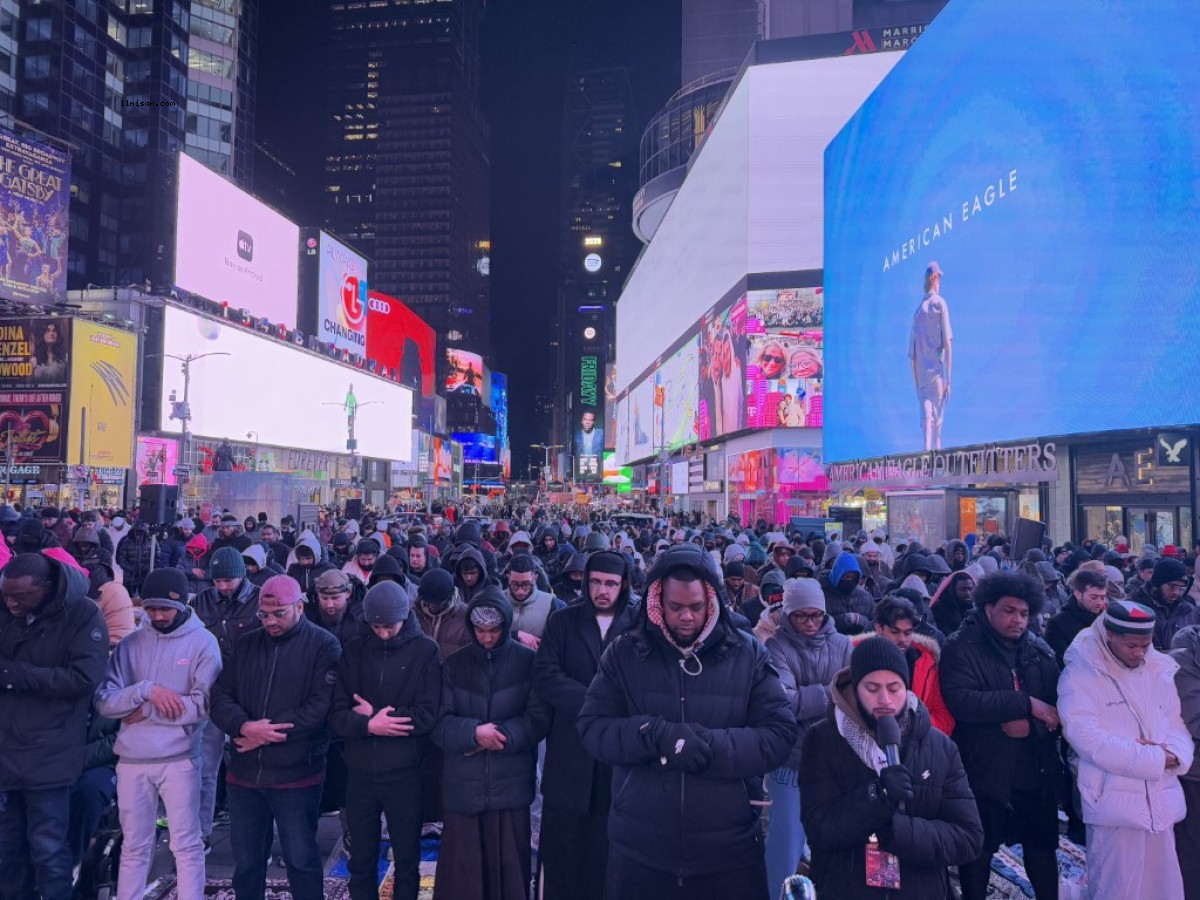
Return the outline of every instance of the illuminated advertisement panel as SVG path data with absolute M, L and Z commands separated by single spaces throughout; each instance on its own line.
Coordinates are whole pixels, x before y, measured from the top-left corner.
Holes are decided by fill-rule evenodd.
M 72 320 L 64 317 L 14 318 L 0 320 L 0 450 L 6 453 L 11 442 L 15 461 L 23 463 L 47 463 L 64 462 L 67 450 Z
M 1200 240 L 1200 193 L 1196 188 L 1200 123 L 1191 100 L 1200 94 L 1200 4 L 1070 0 L 1054 3 L 982 1 L 949 4 L 825 151 L 827 324 L 830 410 L 825 446 L 828 459 L 840 461 L 1049 436 L 1188 424 L 1200 422 L 1200 361 L 1190 344 L 1200 325 L 1200 289 L 1195 259 Z M 1113 347 L 1128 347 L 1129 364 L 1115 364 Z M 999 29 L 1021 41 L 987 41 Z
M 69 156 L 45 144 L 20 137 L 5 129 L 0 129 L 0 298 L 44 304 L 56 303 L 64 299 L 67 279 L 68 211 L 70 192 L 70 161 Z
M 697 441 L 699 436 L 697 419 L 699 395 L 699 338 L 694 336 L 660 365 L 655 374 L 655 448 L 673 450 Z
M 78 318 L 73 323 L 71 418 L 74 428 L 84 429 L 81 458 L 81 442 L 77 433 L 69 443 L 67 463 L 127 469 L 134 465 L 133 442 L 135 430 L 136 379 L 138 352 L 138 335 Z
M 180 399 L 185 391 L 179 357 L 208 355 L 193 362 L 189 390 L 191 432 L 201 437 L 241 439 L 254 432 L 260 444 L 345 454 L 352 419 L 358 455 L 407 462 L 412 452 L 413 390 L 265 336 L 169 305 L 164 312 L 164 357 L 160 362 L 162 378 L 161 431 L 180 432 L 179 420 L 170 418 L 172 392 Z M 253 393 L 246 374 L 250 372 L 286 373 L 288 402 L 241 402 Z
M 394 370 L 399 376 L 400 382 L 416 390 L 422 402 L 423 417 L 430 414 L 436 394 L 436 340 L 434 330 L 400 300 L 375 291 L 368 291 L 367 359 L 375 361 L 379 370 Z
M 318 243 L 317 337 L 322 341 L 357 354 L 367 355 L 368 327 L 368 267 L 366 258 L 322 231 L 316 239 Z

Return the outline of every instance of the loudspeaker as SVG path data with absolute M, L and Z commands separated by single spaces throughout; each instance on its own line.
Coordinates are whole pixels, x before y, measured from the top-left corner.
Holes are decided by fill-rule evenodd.
M 1011 559 L 1019 562 L 1028 550 L 1040 548 L 1047 526 L 1042 522 L 1024 518 L 1018 518 L 1011 548 Z
M 358 520 L 362 518 L 363 501 L 359 498 L 351 498 L 346 500 L 344 513 L 345 518 Z
M 176 485 L 151 484 L 140 487 L 140 521 L 151 525 L 170 524 L 175 520 L 179 489 Z

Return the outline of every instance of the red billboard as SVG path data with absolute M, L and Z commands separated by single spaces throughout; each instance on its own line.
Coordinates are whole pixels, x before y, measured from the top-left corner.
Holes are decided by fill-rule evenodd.
M 436 381 L 435 331 L 401 301 L 376 291 L 369 291 L 366 358 L 376 362 L 378 374 L 389 374 L 390 370 L 395 370 L 402 383 L 415 389 L 423 405 L 432 404 Z

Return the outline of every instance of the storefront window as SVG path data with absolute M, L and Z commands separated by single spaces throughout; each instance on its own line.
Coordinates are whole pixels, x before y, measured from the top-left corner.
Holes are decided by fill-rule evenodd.
M 1024 489 L 1020 491 L 1018 500 L 1019 512 L 1019 516 L 1022 518 L 1041 521 L 1040 496 L 1038 489 Z
M 1189 554 L 1194 547 L 1194 540 L 1192 530 L 1192 511 L 1191 507 L 1181 507 L 1179 511 L 1180 533 L 1179 546 L 1187 550 Z
M 959 501 L 960 539 L 964 539 L 968 535 L 973 533 L 982 536 L 1000 533 L 1006 529 L 1007 515 L 1007 501 L 1005 497 L 989 496 L 960 496 Z
M 1106 543 L 1111 545 L 1116 536 L 1122 533 L 1122 516 L 1123 508 L 1119 506 L 1084 506 L 1084 513 L 1086 537 Z M 1134 545 L 1135 551 L 1140 552 L 1140 546 Z

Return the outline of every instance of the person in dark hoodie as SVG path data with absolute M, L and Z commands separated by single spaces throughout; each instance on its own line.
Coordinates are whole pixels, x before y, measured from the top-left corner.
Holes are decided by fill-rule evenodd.
M 634 615 L 630 592 L 630 567 L 624 555 L 610 550 L 591 554 L 585 563 L 586 600 L 550 615 L 535 663 L 535 682 L 540 694 L 553 709 L 553 726 L 548 738 L 542 786 L 544 801 L 542 836 L 538 857 L 543 879 L 542 900 L 603 900 L 608 844 L 606 832 L 611 799 L 612 770 L 585 751 L 576 725 L 588 687 L 596 674 L 601 656 L 614 641 L 632 627 Z
M 695 544 L 681 544 L 663 551 L 648 574 L 647 594 L 631 629 L 606 650 L 579 713 L 578 727 L 584 748 L 600 762 L 614 767 L 612 805 L 608 823 L 609 861 L 606 876 L 608 896 L 632 900 L 680 900 L 691 897 L 736 897 L 748 900 L 768 900 L 769 892 L 756 808 L 750 804 L 749 784 L 783 764 L 792 748 L 797 730 L 783 687 L 762 644 L 733 627 L 725 611 L 721 576 L 711 557 Z
M 586 555 L 573 552 L 560 572 L 551 582 L 554 595 L 568 605 L 572 605 L 582 600 L 584 591 L 583 576 L 586 566 Z
M 976 576 L 971 568 L 954 572 L 941 583 L 930 601 L 930 610 L 935 623 L 941 632 L 948 637 L 958 630 L 965 616 L 974 608 L 970 598 L 976 582 Z
M 875 602 L 868 591 L 861 586 L 862 572 L 856 556 L 848 551 L 837 555 L 830 573 L 819 575 L 819 582 L 826 599 L 826 608 L 839 632 L 846 634 L 863 630 L 861 624 L 857 625 L 847 616 L 854 614 L 870 619 Z
M 746 568 L 742 559 L 735 559 L 724 565 L 724 581 L 729 601 L 733 610 L 740 613 L 748 619 L 752 625 L 756 623 L 764 608 L 758 587 L 748 584 L 745 578 Z
M 253 542 L 250 537 L 242 533 L 242 527 L 236 516 L 225 514 L 221 518 L 215 539 L 210 542 L 210 551 L 214 552 L 224 547 L 230 546 L 241 552 L 248 548 Z
M 966 568 L 970 563 L 970 553 L 965 542 L 957 539 L 948 542 L 946 546 L 946 560 L 952 572 L 960 571 Z
M 386 815 L 394 862 L 395 880 L 393 895 L 398 900 L 417 900 L 420 879 L 421 793 L 421 757 L 437 719 L 441 695 L 441 675 L 437 645 L 422 632 L 407 592 L 392 582 L 371 587 L 363 603 L 368 631 L 344 644 L 330 717 L 331 729 L 344 740 L 344 757 L 347 770 L 346 807 L 350 838 L 350 900 L 377 900 L 379 892 L 380 815 Z
M 55 536 L 45 528 L 41 520 L 34 518 L 26 518 L 17 527 L 12 545 L 13 554 L 32 553 L 39 553 L 44 549 L 62 546 Z
M 481 551 L 474 547 L 468 546 L 461 549 L 455 569 L 454 583 L 464 601 L 469 604 L 472 599 L 487 586 L 497 586 L 488 576 L 487 565 Z
M 905 900 L 949 900 L 953 897 L 947 867 L 969 862 L 978 856 L 984 836 L 979 814 L 958 750 L 950 738 L 931 726 L 928 711 L 908 687 L 909 669 L 902 650 L 878 635 L 856 645 L 848 667 L 837 674 L 832 687 L 833 704 L 824 719 L 809 730 L 802 749 L 806 763 L 799 776 L 804 799 L 802 814 L 812 853 L 812 877 L 820 895 L 846 900 L 867 900 L 885 896 Z M 866 856 L 873 851 L 894 856 L 898 863 L 897 884 L 872 883 Z M 894 717 L 901 736 L 899 764 L 888 766 L 877 725 L 884 716 Z
M 193 536 L 195 522 L 190 518 L 183 518 L 174 523 L 171 527 L 168 537 L 159 544 L 155 568 L 175 568 L 184 558 L 186 545 Z
M 5 723 L 0 756 L 0 793 L 6 801 L 0 808 L 0 896 L 15 898 L 41 897 L 68 900 L 73 896 L 71 851 L 69 843 L 70 790 L 84 769 L 87 728 L 93 693 L 103 677 L 108 655 L 108 638 L 103 616 L 95 603 L 86 596 L 87 580 L 81 571 L 65 563 L 39 553 L 14 555 L 0 574 L 0 720 Z
M 355 545 L 350 535 L 340 530 L 334 535 L 329 547 L 328 562 L 338 569 L 342 568 L 354 558 Z
M 1046 642 L 1053 650 L 1060 668 L 1065 666 L 1065 652 L 1080 631 L 1090 626 L 1107 607 L 1107 580 L 1104 573 L 1088 569 L 1077 569 L 1069 580 L 1071 595 L 1060 612 L 1051 617 L 1046 627 L 1044 637 Z
M 1174 557 L 1162 557 L 1155 562 L 1151 579 L 1134 587 L 1128 594 L 1128 600 L 1150 606 L 1156 612 L 1153 646 L 1162 652 L 1169 652 L 1174 635 L 1182 628 L 1200 623 L 1200 607 L 1187 595 L 1188 581 L 1185 565 Z
M 260 588 L 268 579 L 277 575 L 286 574 L 283 568 L 276 563 L 273 558 L 268 558 L 267 552 L 261 544 L 253 544 L 242 553 L 243 562 L 247 571 L 247 577 L 255 586 Z
M 340 569 L 329 562 L 326 558 L 324 549 L 311 531 L 305 530 L 299 537 L 295 546 L 289 555 L 289 563 L 286 568 L 286 574 L 295 579 L 310 602 L 315 599 L 315 583 L 325 572 Z
M 433 740 L 444 752 L 443 798 L 444 822 L 433 900 L 456 900 L 480 896 L 493 900 L 526 900 L 531 877 L 531 807 L 535 794 L 537 744 L 549 732 L 550 712 L 533 688 L 534 651 L 511 639 L 512 611 L 500 588 L 487 584 L 467 604 L 473 642 L 449 657 L 443 665 L 442 697 Z
M 140 596 L 141 588 L 146 578 L 155 567 L 156 547 L 148 527 L 145 523 L 137 522 L 118 546 L 115 560 L 122 573 L 122 582 L 132 596 Z

